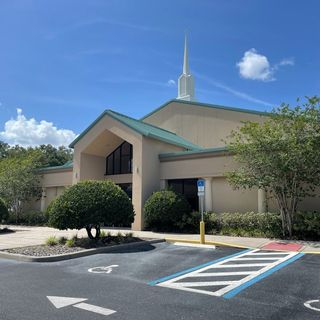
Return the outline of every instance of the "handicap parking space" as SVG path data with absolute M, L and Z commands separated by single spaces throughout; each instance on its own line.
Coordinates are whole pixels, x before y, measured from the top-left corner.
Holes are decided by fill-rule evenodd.
M 256 250 L 247 250 L 216 260 L 204 264 L 172 275 L 152 282 L 150 284 L 182 290 L 215 296 L 221 296 L 228 299 L 233 297 L 246 288 L 261 280 L 276 271 L 303 256 L 303 254 L 295 252 L 273 252 L 255 249 Z
M 180 319 L 217 319 L 221 320 L 240 319 L 318 319 L 320 314 L 316 309 L 320 306 L 316 300 L 320 298 L 319 256 L 306 255 L 302 256 L 295 252 L 272 252 L 265 250 L 249 250 L 221 247 L 215 249 L 205 249 L 177 246 L 165 243 L 144 246 L 139 249 L 106 254 L 102 254 L 54 263 L 22 263 L 0 260 L 1 275 L 0 280 L 2 290 L 0 294 L 0 318 L 5 320 L 22 319 L 87 319 L 137 319 L 141 320 Z M 241 287 L 240 291 L 231 298 L 226 299 L 225 295 Z M 242 286 L 271 270 L 276 270 L 246 286 Z M 304 305 L 307 301 L 312 308 L 308 308 Z

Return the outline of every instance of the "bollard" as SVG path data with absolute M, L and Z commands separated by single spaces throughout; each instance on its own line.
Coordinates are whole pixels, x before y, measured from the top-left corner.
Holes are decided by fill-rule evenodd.
M 200 223 L 200 244 L 205 244 L 205 224 L 202 220 Z

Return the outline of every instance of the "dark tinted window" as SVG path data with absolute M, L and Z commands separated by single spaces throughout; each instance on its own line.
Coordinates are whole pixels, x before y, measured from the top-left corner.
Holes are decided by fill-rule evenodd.
M 111 155 L 107 157 L 107 174 L 113 174 L 113 152 Z
M 199 209 L 197 192 L 197 180 L 199 179 L 178 179 L 174 180 L 168 180 L 168 184 L 170 188 L 171 188 L 176 192 L 180 193 L 184 195 L 188 201 L 190 205 L 193 210 L 197 210 Z
M 132 173 L 132 145 L 127 142 L 124 142 L 116 149 L 106 158 L 106 175 L 123 174 Z

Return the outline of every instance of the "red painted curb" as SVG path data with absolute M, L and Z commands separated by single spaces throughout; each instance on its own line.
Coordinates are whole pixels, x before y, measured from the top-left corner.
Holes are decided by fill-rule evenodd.
M 269 243 L 261 248 L 261 249 L 272 250 L 276 250 L 293 251 L 300 251 L 300 250 L 303 246 L 299 244 L 292 243 L 278 242 L 271 242 Z

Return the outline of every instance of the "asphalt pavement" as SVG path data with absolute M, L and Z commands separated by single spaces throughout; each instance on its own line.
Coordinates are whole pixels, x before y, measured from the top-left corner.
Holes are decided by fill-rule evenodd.
M 219 247 L 215 250 L 180 246 L 166 243 L 148 245 L 138 249 L 125 250 L 115 253 L 102 254 L 54 263 L 27 263 L 4 260 L 0 260 L 0 320 L 31 320 L 56 319 L 75 320 L 108 319 L 112 320 L 204 319 L 230 320 L 235 319 L 320 319 L 320 276 L 320 256 L 316 255 L 286 256 L 281 264 L 270 255 L 262 255 L 268 251 L 250 252 L 235 248 Z M 226 286 L 234 286 L 237 293 L 230 297 L 209 295 L 205 293 L 184 290 L 193 281 L 205 281 L 199 287 L 210 291 L 213 286 L 220 288 L 212 279 L 212 274 L 218 270 L 219 275 L 218 280 Z M 173 278 L 179 285 L 175 288 L 160 285 Z M 248 276 L 254 279 L 242 282 Z M 192 273 L 201 271 L 202 276 Z M 304 304 L 310 301 L 308 309 Z M 176 281 L 180 275 L 183 279 Z M 270 257 L 266 262 L 264 257 Z

